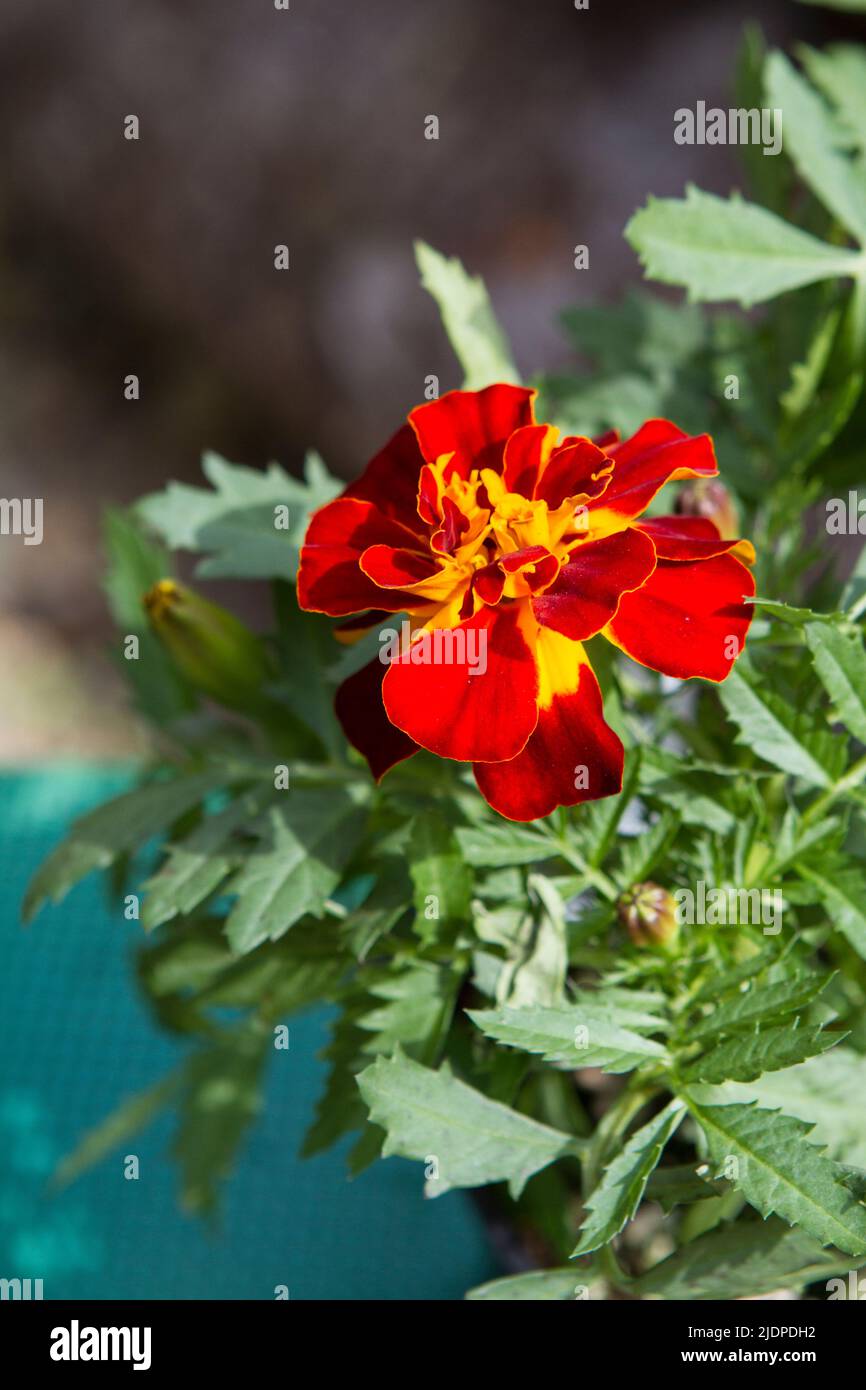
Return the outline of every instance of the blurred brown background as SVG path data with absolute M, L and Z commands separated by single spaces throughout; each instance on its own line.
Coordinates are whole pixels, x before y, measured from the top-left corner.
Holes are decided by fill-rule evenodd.
M 353 476 L 422 393 L 425 374 L 438 373 L 443 390 L 460 383 L 431 300 L 418 288 L 411 243 L 419 235 L 484 275 L 523 370 L 555 366 L 567 357 L 554 317 L 569 301 L 614 298 L 640 274 L 621 228 L 647 194 L 679 194 L 689 178 L 722 193 L 741 180 L 734 151 L 673 144 L 673 111 L 700 99 L 726 107 L 744 22 L 754 18 L 777 45 L 862 34 L 864 21 L 786 0 L 591 1 L 586 12 L 566 0 L 292 0 L 288 12 L 261 0 L 1 0 L 0 9 L 0 455 L 3 496 L 45 498 L 45 540 L 40 547 L 0 536 L 0 758 L 117 754 L 136 747 L 136 732 L 102 651 L 110 630 L 100 588 L 99 511 L 104 502 L 125 502 L 174 478 L 195 481 L 205 446 L 249 464 L 277 458 L 295 471 L 310 444 L 343 476 Z M 122 380 L 130 372 L 141 377 L 141 400 L 125 402 Z M 573 270 L 574 244 L 590 247 L 590 271 Z M 290 246 L 291 270 L 273 269 L 277 243 Z M 140 140 L 123 139 L 124 117 L 139 117 Z M 424 119 L 439 116 L 440 140 L 424 139 Z

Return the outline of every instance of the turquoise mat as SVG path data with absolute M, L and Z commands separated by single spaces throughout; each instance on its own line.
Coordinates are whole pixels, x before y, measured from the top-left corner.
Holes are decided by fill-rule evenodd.
M 42 1278 L 45 1298 L 98 1299 L 273 1298 L 275 1286 L 286 1285 L 291 1299 L 454 1299 L 497 1272 L 475 1209 L 463 1194 L 451 1193 L 430 1203 L 422 1198 L 422 1167 L 395 1158 L 379 1163 L 351 1183 L 346 1179 L 344 1148 L 304 1162 L 297 1154 L 324 1076 L 316 1055 L 327 1039 L 323 1013 L 299 1015 L 291 1023 L 291 1070 L 271 1067 L 265 1110 L 226 1188 L 221 1225 L 215 1234 L 177 1210 L 175 1175 L 167 1155 L 172 1123 L 167 1116 L 126 1146 L 141 1159 L 138 1181 L 124 1179 L 122 1149 L 60 1194 L 49 1194 L 48 1181 L 59 1160 L 120 1101 L 164 1075 L 181 1053 L 178 1044 L 155 1029 L 136 993 L 128 966 L 140 927 L 110 909 L 98 874 L 83 882 L 59 907 L 45 908 L 30 929 L 21 929 L 19 907 L 27 879 L 73 818 L 124 787 L 123 775 L 72 767 L 0 777 L 4 822 L 0 853 L 2 904 L 0 911 L 0 1278 Z

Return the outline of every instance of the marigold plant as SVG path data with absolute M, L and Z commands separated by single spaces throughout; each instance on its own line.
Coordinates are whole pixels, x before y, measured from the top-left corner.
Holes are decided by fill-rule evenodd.
M 437 301 L 463 373 L 434 392 L 346 487 L 311 453 L 302 478 L 205 457 L 206 488 L 169 487 L 107 520 L 108 592 L 136 701 L 159 735 L 138 786 L 78 822 L 33 879 L 27 916 L 98 867 L 141 901 L 138 979 L 158 1019 L 190 1043 L 184 1064 L 85 1138 L 60 1175 L 67 1180 L 167 1104 L 178 1110 L 180 1186 L 187 1207 L 209 1213 L 270 1084 L 292 1087 L 281 1031 L 296 1011 L 315 1004 L 331 1030 L 324 1093 L 304 1146 L 309 1155 L 351 1134 L 350 1170 L 395 1153 L 422 1163 L 426 1194 L 483 1189 L 482 1213 L 501 1237 L 502 1277 L 469 1293 L 479 1300 L 606 1298 L 731 1299 L 785 1291 L 829 1298 L 866 1259 L 866 1026 L 866 687 L 863 462 L 866 439 L 866 230 L 861 48 L 801 52 L 802 70 L 749 36 L 740 62 L 739 90 L 783 113 L 784 139 L 774 159 L 750 159 L 751 196 L 650 199 L 625 230 L 649 277 L 688 291 L 683 303 L 648 291 L 563 313 L 570 344 L 592 367 L 521 379 L 481 281 L 425 245 L 416 249 L 422 282 Z M 214 577 L 270 582 L 272 606 L 256 634 L 197 590 Z M 173 551 L 199 556 L 192 584 L 173 578 Z M 760 310 L 707 309 L 716 300 Z

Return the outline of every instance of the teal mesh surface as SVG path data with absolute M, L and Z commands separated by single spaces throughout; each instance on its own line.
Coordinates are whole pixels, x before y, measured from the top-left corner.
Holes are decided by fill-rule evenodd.
M 28 877 L 74 817 L 124 787 L 124 775 L 71 767 L 0 777 L 4 822 L 0 845 L 0 951 L 0 1277 L 44 1279 L 44 1298 L 273 1298 L 275 1285 L 287 1285 L 292 1299 L 454 1299 L 496 1272 L 477 1213 L 463 1193 L 424 1202 L 421 1166 L 394 1159 L 379 1163 L 351 1183 L 346 1178 L 343 1149 L 303 1162 L 297 1152 L 324 1076 L 316 1054 L 326 1041 L 325 1016 L 315 1012 L 291 1020 L 291 1048 L 270 1071 L 266 1108 L 226 1189 L 220 1229 L 213 1233 L 177 1209 L 175 1176 L 167 1153 L 172 1121 L 165 1117 L 127 1146 L 140 1157 L 140 1179 L 124 1179 L 121 1150 L 60 1194 L 50 1194 L 47 1183 L 59 1159 L 121 1100 L 162 1076 L 181 1053 L 178 1044 L 155 1029 L 135 992 L 128 965 L 140 927 L 109 907 L 98 874 L 85 881 L 58 907 L 46 907 L 30 928 L 20 927 L 19 906 Z

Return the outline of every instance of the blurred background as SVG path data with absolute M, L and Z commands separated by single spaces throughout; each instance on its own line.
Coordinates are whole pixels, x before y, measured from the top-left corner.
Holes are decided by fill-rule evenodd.
M 679 147 L 673 143 L 673 112 L 680 106 L 731 104 L 730 78 L 746 20 L 757 20 L 771 43 L 821 42 L 863 33 L 863 20 L 787 0 L 593 0 L 585 12 L 568 0 L 446 0 L 408 6 L 404 0 L 294 0 L 286 12 L 263 0 L 1 0 L 0 9 L 0 448 L 3 495 L 44 497 L 45 543 L 27 548 L 18 537 L 0 538 L 0 762 L 126 755 L 140 739 L 104 650 L 110 630 L 100 585 L 99 515 L 104 503 L 126 503 L 174 478 L 195 481 L 204 447 L 253 465 L 275 458 L 296 472 L 309 445 L 341 476 L 352 477 L 422 394 L 425 375 L 437 373 L 443 390 L 460 383 L 432 302 L 418 286 L 411 241 L 419 235 L 484 276 L 524 372 L 562 365 L 569 351 L 554 320 L 568 302 L 614 299 L 641 274 L 621 229 L 647 194 L 679 195 L 688 179 L 722 193 L 741 180 L 735 153 L 725 147 Z M 590 270 L 574 271 L 572 247 L 590 246 Z M 274 246 L 290 247 L 291 270 L 274 270 Z M 124 400 L 124 376 L 140 376 L 140 400 Z M 138 116 L 140 139 L 124 140 L 124 118 Z M 439 118 L 439 141 L 423 138 L 427 115 Z

